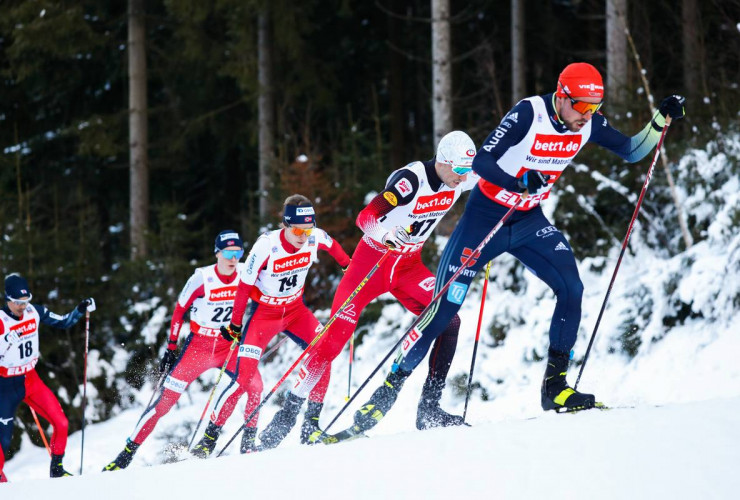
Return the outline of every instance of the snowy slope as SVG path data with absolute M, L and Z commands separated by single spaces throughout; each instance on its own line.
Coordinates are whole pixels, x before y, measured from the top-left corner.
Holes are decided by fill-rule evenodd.
M 740 217 L 740 179 L 730 166 L 740 164 L 740 139 L 732 135 L 682 157 L 676 181 L 696 226 L 707 228 L 691 249 L 674 255 L 654 244 L 653 226 L 643 227 L 645 216 L 638 220 L 579 388 L 610 405 L 636 408 L 568 415 L 543 414 L 539 406 L 539 387 L 544 369 L 548 327 L 555 302 L 552 292 L 511 257 L 500 256 L 492 266 L 475 374 L 477 384 L 467 413 L 471 428 L 417 432 L 414 426 L 416 406 L 427 368 L 422 366 L 410 377 L 393 410 L 365 440 L 329 447 L 300 447 L 296 429 L 277 450 L 257 455 L 163 465 L 169 444 L 189 440 L 217 373 L 213 369 L 192 385 L 172 412 L 163 419 L 126 472 L 101 475 L 98 471 L 118 454 L 151 394 L 151 384 L 131 393 L 136 399 L 109 421 L 87 426 L 84 477 L 49 482 L 47 453 L 24 437 L 21 449 L 4 467 L 13 483 L 0 486 L 0 498 L 91 498 L 103 490 L 114 498 L 152 498 L 154 492 L 178 498 L 212 498 L 224 493 L 281 497 L 372 498 L 532 498 L 544 495 L 553 498 L 740 498 L 739 460 L 740 362 L 740 234 L 735 223 Z M 414 319 L 389 297 L 388 304 L 356 350 L 352 387 L 364 380 Z M 581 259 L 579 267 L 585 288 L 582 322 L 573 358 L 581 362 L 619 252 L 618 241 L 607 257 Z M 461 414 L 465 399 L 458 382 L 467 380 L 481 296 L 479 275 L 462 309 L 459 344 L 442 401 L 444 409 Z M 335 362 L 321 424 L 325 426 L 343 404 L 347 389 L 348 367 L 346 350 Z M 300 352 L 288 342 L 262 370 L 266 390 L 271 388 Z M 332 430 L 342 429 L 388 370 L 386 365 Z M 80 432 L 70 436 L 65 465 L 74 474 L 80 469 Z M 97 360 L 93 345 L 90 371 L 113 370 L 112 366 Z M 267 404 L 260 418 L 261 428 L 277 409 L 276 401 Z M 240 424 L 236 414 L 225 427 L 222 445 Z M 130 354 L 121 349 L 113 363 L 119 370 Z M 150 331 L 155 331 L 165 319 L 164 312 L 153 318 Z M 552 196 L 547 205 L 548 215 L 557 210 L 558 196 Z M 571 368 L 569 380 L 574 383 L 578 366 Z M 492 331 L 505 332 L 505 338 L 494 338 Z M 88 417 L 95 420 L 95 409 L 90 405 Z M 630 350 L 623 343 L 629 332 Z M 327 311 L 317 313 L 325 321 Z
M 254 455 L 236 455 L 203 461 L 193 459 L 180 463 L 150 467 L 135 467 L 116 473 L 89 472 L 84 477 L 20 481 L 0 487 L 3 498 L 75 500 L 85 498 L 130 499 L 165 498 L 229 498 L 236 494 L 249 498 L 495 498 L 506 499 L 557 498 L 642 499 L 670 498 L 732 499 L 740 489 L 740 476 L 735 472 L 740 461 L 740 431 L 737 416 L 740 412 L 740 398 L 704 402 L 564 415 L 547 414 L 531 420 L 506 419 L 465 428 L 393 433 L 331 446 L 304 447 L 290 446 Z

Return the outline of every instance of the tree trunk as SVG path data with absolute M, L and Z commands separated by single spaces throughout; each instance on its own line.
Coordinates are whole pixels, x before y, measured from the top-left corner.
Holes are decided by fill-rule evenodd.
M 700 85 L 703 80 L 703 76 L 701 70 L 702 53 L 700 35 L 700 21 L 697 0 L 683 0 L 682 5 L 682 20 L 683 56 L 683 73 L 684 91 L 691 102 L 696 102 L 700 89 Z
M 404 57 L 393 47 L 402 47 L 401 21 L 393 16 L 388 16 L 388 35 L 391 48 L 389 50 L 389 75 L 388 79 L 390 118 L 390 164 L 393 169 L 397 168 L 409 160 L 406 156 L 404 136 L 405 117 L 404 112 L 404 80 L 408 77 L 404 72 Z
M 149 198 L 148 161 L 147 87 L 146 44 L 145 35 L 145 0 L 129 0 L 128 25 L 129 110 L 130 156 L 130 223 L 131 259 L 147 256 L 147 242 Z
M 607 31 L 606 43 L 607 47 L 607 80 L 606 91 L 610 106 L 614 105 L 617 110 L 623 110 L 627 100 L 627 44 L 625 31 L 627 24 L 626 18 L 627 14 L 627 0 L 607 0 L 607 13 L 606 17 Z
M 449 12 L 450 14 L 449 0 L 432 0 L 432 68 L 433 106 L 434 137 L 435 145 L 447 133 L 452 130 L 452 104 L 451 100 L 452 82 L 451 63 L 450 59 L 451 49 Z
M 512 51 L 511 55 L 512 59 L 512 104 L 516 104 L 520 100 L 526 96 L 525 68 L 526 64 L 525 39 L 524 35 L 525 31 L 524 21 L 525 13 L 525 5 L 524 0 L 511 0 L 511 41 Z
M 258 14 L 258 77 L 259 87 L 258 110 L 259 145 L 258 204 L 260 222 L 266 221 L 269 215 L 269 192 L 272 187 L 272 175 L 271 168 L 274 163 L 274 104 L 272 66 L 272 40 L 271 36 L 269 8 L 266 3 L 264 10 Z

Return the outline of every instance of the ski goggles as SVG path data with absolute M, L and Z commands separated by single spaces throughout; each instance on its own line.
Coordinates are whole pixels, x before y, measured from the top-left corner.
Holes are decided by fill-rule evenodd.
M 15 299 L 11 297 L 7 297 L 7 300 L 15 304 L 22 305 L 27 305 L 31 302 L 32 298 L 32 294 L 31 296 L 30 293 L 28 299 Z
M 472 166 L 454 166 L 454 164 L 451 168 L 452 172 L 458 175 L 462 176 L 467 174 L 471 172 L 472 170 Z
M 584 115 L 590 111 L 593 115 L 600 109 L 603 104 L 603 101 L 599 103 L 590 103 L 582 101 L 576 100 L 566 92 L 561 84 L 561 89 L 569 99 L 571 103 L 572 108 L 577 112 Z
M 238 260 L 239 259 L 244 255 L 244 250 L 242 249 L 238 249 L 240 250 L 221 250 L 221 253 L 222 257 L 228 260 L 231 260 L 235 258 Z
M 312 228 L 304 229 L 292 226 L 287 227 L 292 233 L 293 235 L 297 236 L 301 236 L 305 234 L 306 236 L 310 236 L 313 230 L 314 230 L 313 226 Z

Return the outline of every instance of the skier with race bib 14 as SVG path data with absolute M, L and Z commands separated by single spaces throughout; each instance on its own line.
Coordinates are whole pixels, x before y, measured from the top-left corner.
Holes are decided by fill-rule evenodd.
M 476 148 L 473 142 L 463 131 L 452 131 L 440 140 L 435 157 L 427 162 L 415 161 L 391 173 L 383 190 L 359 213 L 356 222 L 364 234 L 352 257 L 352 262 L 337 289 L 332 306 L 333 316 L 385 254 L 390 253 L 378 269 L 336 319 L 324 336 L 307 356 L 282 410 L 276 414 L 272 425 L 287 425 L 296 419 L 292 417 L 316 382 L 339 354 L 355 330 L 359 316 L 368 303 L 388 291 L 408 310 L 418 315 L 430 302 L 435 281 L 433 275 L 421 260 L 422 247 L 440 221 L 464 192 L 473 188 L 479 178 L 470 171 Z M 462 424 L 462 418 L 445 412 L 438 406 L 447 375 L 455 352 L 460 321 L 457 316 L 452 316 L 429 357 L 429 371 L 418 407 L 416 423 L 418 429 Z M 362 408 L 365 417 L 376 421 L 382 418 L 386 410 L 386 404 L 373 404 Z M 392 393 L 405 381 L 392 372 L 383 384 Z M 308 439 L 313 442 L 322 438 L 322 431 L 317 431 Z
M 244 415 L 247 419 L 261 402 L 262 381 L 258 365 L 265 347 L 281 330 L 305 348 L 323 328 L 320 323 L 303 302 L 303 293 L 309 269 L 318 259 L 318 250 L 327 251 L 343 269 L 350 264 L 350 258 L 338 243 L 324 231 L 316 226 L 316 214 L 310 200 L 301 195 L 292 195 L 285 200 L 283 210 L 283 227 L 260 236 L 249 252 L 237 289 L 231 323 L 220 331 L 226 340 L 240 339 L 235 377 L 218 398 L 205 433 L 192 452 L 196 457 L 207 458 L 212 453 L 223 426 L 234 410 L 238 401 L 244 393 L 248 393 Z M 241 449 L 242 454 L 270 447 L 283 439 L 282 429 L 269 426 L 260 434 L 260 446 L 256 442 L 258 413 L 244 425 Z M 330 377 L 329 370 L 311 394 L 311 410 L 322 405 Z M 242 325 L 242 320 L 249 298 L 251 302 L 246 322 Z M 309 426 L 316 425 L 307 411 L 306 422 Z

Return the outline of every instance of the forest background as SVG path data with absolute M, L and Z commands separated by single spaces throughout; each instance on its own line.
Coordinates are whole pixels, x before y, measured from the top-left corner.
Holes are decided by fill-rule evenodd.
M 740 106 L 740 2 L 736 0 L 628 2 L 624 0 L 398 1 L 179 0 L 81 1 L 9 0 L 0 5 L 0 271 L 27 276 L 37 302 L 65 314 L 84 297 L 95 296 L 99 306 L 92 319 L 90 344 L 102 360 L 111 360 L 122 345 L 130 355 L 115 378 L 140 388 L 160 355 L 169 322 L 154 332 L 143 331 L 155 314 L 171 314 L 177 294 L 194 267 L 213 262 L 213 237 L 224 228 L 239 229 L 248 244 L 279 221 L 280 204 L 287 195 L 300 191 L 317 202 L 320 224 L 351 252 L 361 236 L 353 221 L 369 193 L 380 190 L 389 172 L 410 162 L 432 158 L 438 132 L 435 102 L 432 9 L 446 4 L 449 42 L 448 128 L 464 129 L 479 146 L 518 98 L 554 91 L 557 75 L 567 63 L 587 60 L 602 71 L 608 84 L 604 112 L 612 124 L 627 134 L 638 132 L 651 116 L 643 74 L 656 101 L 674 92 L 688 96 L 687 118 L 672 128 L 666 143 L 668 160 L 736 128 Z M 559 184 L 562 190 L 555 222 L 569 238 L 579 259 L 606 254 L 622 234 L 634 207 L 619 189 L 602 189 L 594 179 L 569 168 Z M 80 424 L 84 332 L 81 327 L 57 334 L 44 330 L 39 370 L 60 397 L 74 431 Z M 677 209 L 665 175 L 655 175 L 643 212 L 666 253 L 676 253 L 704 237 L 705 226 Z M 578 159 L 633 192 L 640 191 L 646 167 L 624 170 L 621 160 L 596 148 L 587 148 Z M 327 308 L 340 273 L 329 258 L 313 271 L 306 298 L 312 309 Z M 104 374 L 89 381 L 96 387 L 96 420 L 104 420 L 126 401 L 120 386 Z M 135 78 L 144 76 L 145 107 L 131 107 Z M 138 45 L 145 57 L 132 61 L 132 22 L 141 29 Z M 130 139 L 136 116 L 144 125 L 145 146 Z M 438 249 L 429 244 L 424 258 L 434 269 Z M 32 424 L 30 414 L 23 407 L 17 433 Z M 458 215 L 452 214 L 437 231 L 449 234 Z M 130 188 L 144 166 L 144 189 Z M 632 37 L 613 36 L 615 7 L 618 33 L 627 27 Z M 380 309 L 370 307 L 362 321 L 373 321 Z M 685 216 L 688 236 L 679 230 L 679 216 Z M 132 216 L 144 203 L 144 218 Z

